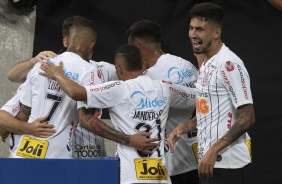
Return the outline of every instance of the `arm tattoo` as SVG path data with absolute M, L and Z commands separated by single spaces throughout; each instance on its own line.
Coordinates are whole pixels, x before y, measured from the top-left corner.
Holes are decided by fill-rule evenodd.
M 255 122 L 255 115 L 254 111 L 253 106 L 252 104 L 248 104 L 246 105 L 240 106 L 239 109 L 238 107 L 239 117 L 231 128 L 223 138 L 223 140 L 230 143 L 230 144 L 236 140 L 248 130 Z
M 80 108 L 82 109 L 79 109 L 79 121 L 81 126 L 91 132 L 95 133 L 95 134 L 105 138 L 125 145 L 129 145 L 130 140 L 130 136 L 118 131 L 111 127 L 101 120 L 94 116 L 93 115 L 94 110 L 89 110 L 84 108 Z
M 20 109 L 17 115 L 16 116 L 17 119 L 23 121 L 28 121 L 29 117 L 31 113 L 31 107 L 26 106 L 21 103 L 20 104 Z

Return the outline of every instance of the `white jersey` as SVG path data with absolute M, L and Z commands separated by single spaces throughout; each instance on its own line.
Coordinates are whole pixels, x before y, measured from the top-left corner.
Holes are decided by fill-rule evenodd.
M 91 132 L 83 128 L 82 128 L 79 123 L 76 128 L 73 129 L 73 135 L 71 139 L 71 154 L 72 158 L 83 159 L 98 158 L 105 157 L 107 156 L 106 152 L 104 139 L 102 137 L 98 136 Z M 105 62 L 96 62 L 90 59 L 90 63 L 97 69 L 98 74 L 97 74 L 100 79 L 102 83 L 113 80 L 118 80 L 116 73 L 115 66 L 109 63 Z M 101 117 L 102 113 L 102 109 L 96 109 L 94 115 L 99 118 Z
M 231 51 L 223 44 L 221 50 L 200 67 L 200 74 L 196 85 L 197 91 L 197 118 L 198 140 L 198 147 L 199 161 L 210 147 L 229 130 L 238 118 L 237 108 L 242 105 L 247 104 L 252 104 L 253 102 L 250 87 L 250 80 L 249 75 L 241 59 Z M 241 168 L 251 162 L 250 149 L 250 139 L 247 132 L 232 144 L 220 152 L 219 153 L 219 159 L 221 160 L 215 163 L 215 168 Z
M 99 85 L 93 87 L 89 86 L 85 86 L 87 93 L 87 107 L 109 108 L 110 115 L 113 125 L 117 130 L 129 135 L 131 135 L 141 131 L 152 131 L 152 138 L 156 137 L 160 138 L 160 146 L 154 150 L 152 155 L 142 153 L 131 147 L 120 144 L 117 144 L 117 150 L 121 163 L 121 184 L 144 183 L 170 183 L 170 179 L 167 173 L 167 163 L 164 154 L 164 129 L 169 109 L 169 105 L 175 108 L 182 108 L 186 109 L 195 108 L 195 92 L 190 88 L 168 84 L 158 81 L 154 81 L 147 76 L 140 76 L 134 79 L 125 81 L 117 81 L 109 82 Z
M 119 80 L 116 74 L 116 70 L 114 65 L 110 63 L 102 61 L 98 62 L 96 62 L 92 60 L 90 60 L 90 63 L 94 65 L 98 70 L 98 76 L 101 78 L 102 82 L 102 83 L 110 81 Z
M 156 64 L 148 69 L 144 73 L 154 80 L 164 80 L 172 82 L 175 84 L 178 84 L 190 87 L 194 87 L 194 83 L 196 82 L 198 75 L 198 71 L 196 67 L 188 61 L 180 57 L 168 54 L 164 54 L 157 60 Z M 197 132 L 187 134 L 183 134 L 175 145 L 175 149 L 174 153 L 170 153 L 167 143 L 165 147 L 167 155 L 169 162 L 169 173 L 171 176 L 184 173 L 198 168 L 197 161 L 197 137 L 196 139 Z M 177 125 L 190 119 L 195 110 L 194 108 L 189 111 L 181 109 L 170 109 L 167 121 L 166 128 L 166 135 L 168 136 L 174 129 Z
M 83 159 L 96 158 L 106 157 L 107 156 L 106 152 L 104 139 L 102 137 L 98 136 L 91 132 L 83 128 L 82 128 L 79 123 L 76 128 L 73 131 L 73 135 L 71 139 L 71 148 L 72 158 L 79 158 Z M 90 63 L 96 68 L 98 72 L 98 76 L 101 80 L 102 83 L 114 80 L 118 80 L 116 73 L 115 66 L 112 64 L 105 62 L 96 62 L 90 59 Z M 99 118 L 101 117 L 102 113 L 102 109 L 96 109 L 95 112 L 95 116 Z
M 77 103 L 64 93 L 56 81 L 52 80 L 40 75 L 40 63 L 37 63 L 27 76 L 26 88 L 20 99 L 21 103 L 31 108 L 31 113 L 28 122 L 32 122 L 39 117 L 48 116 L 47 121 L 49 124 L 53 124 L 56 131 L 55 134 L 48 138 L 39 138 L 29 135 L 22 135 L 21 138 L 20 143 L 13 148 L 12 153 L 12 158 L 70 158 L 69 150 L 70 151 L 69 141 L 71 137 L 73 128 L 75 127 L 78 121 Z M 81 85 L 93 85 L 101 82 L 98 80 L 97 72 L 92 65 L 84 60 L 76 54 L 70 52 L 66 52 L 48 61 L 53 63 L 58 65 L 61 60 L 64 64 L 64 72 L 65 76 Z
M 1 110 L 3 110 L 7 112 L 13 116 L 15 117 L 18 113 L 20 109 L 20 98 L 25 89 L 25 83 L 24 83 L 19 86 L 15 95 L 3 106 L 2 106 Z M 10 135 L 9 146 L 9 150 L 11 154 L 11 151 L 14 147 L 17 143 L 18 145 L 21 136 L 22 135 L 18 134 L 11 133 Z

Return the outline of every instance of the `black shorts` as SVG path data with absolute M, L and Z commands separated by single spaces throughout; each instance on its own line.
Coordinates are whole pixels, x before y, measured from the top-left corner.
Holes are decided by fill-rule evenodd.
M 184 173 L 172 176 L 170 176 L 172 184 L 199 184 L 198 170 L 194 170 Z
M 245 168 L 233 169 L 224 169 L 214 168 L 213 175 L 213 177 L 209 179 L 203 178 L 204 177 L 199 178 L 199 183 L 202 184 L 247 184 L 246 172 L 247 166 L 243 167 Z

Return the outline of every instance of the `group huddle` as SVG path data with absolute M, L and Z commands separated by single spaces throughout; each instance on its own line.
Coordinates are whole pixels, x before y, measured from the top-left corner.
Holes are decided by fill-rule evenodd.
M 90 159 L 106 157 L 104 138 L 111 140 L 116 142 L 116 156 L 120 158 L 120 180 L 121 184 L 144 183 L 197 183 L 227 181 L 232 181 L 236 175 L 232 173 L 222 180 L 222 175 L 216 176 L 217 168 L 226 169 L 241 169 L 251 162 L 250 139 L 246 131 L 255 122 L 251 96 L 249 75 L 242 61 L 222 43 L 220 37 L 222 22 L 220 7 L 210 2 L 194 5 L 190 12 L 191 17 L 189 35 L 198 64 L 199 70 L 190 62 L 180 57 L 170 54 L 162 45 L 161 27 L 158 23 L 148 20 L 142 20 L 131 25 L 127 31 L 128 43 L 117 48 L 114 54 L 114 65 L 106 62 L 96 62 L 91 60 L 97 37 L 95 25 L 91 20 L 80 16 L 69 17 L 64 22 L 62 27 L 64 52 L 57 54 L 51 51 L 43 51 L 34 58 L 17 64 L 9 71 L 8 76 L 10 80 L 23 83 L 13 97 L 0 109 L 0 124 L 2 140 L 10 135 L 10 158 L 55 158 Z M 108 109 L 113 128 L 100 119 L 103 107 Z

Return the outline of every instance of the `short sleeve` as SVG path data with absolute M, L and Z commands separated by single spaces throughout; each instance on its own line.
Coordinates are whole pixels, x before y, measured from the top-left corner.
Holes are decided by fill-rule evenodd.
M 235 108 L 245 104 L 252 104 L 253 102 L 250 85 L 250 78 L 248 73 L 245 67 L 242 63 L 239 64 L 235 62 L 229 61 L 226 62 L 220 66 L 220 78 L 222 82 L 229 94 L 232 100 L 232 102 Z
M 27 83 L 22 83 L 24 84 L 20 85 L 18 89 L 16 94 L 3 106 L 2 106 L 1 110 L 3 110 L 7 112 L 13 116 L 16 116 L 18 113 L 20 109 L 20 98 L 25 89 L 25 84 Z
M 87 97 L 86 108 L 110 108 L 116 105 L 119 101 L 123 99 L 126 92 L 124 85 L 127 85 L 122 81 L 113 81 L 111 82 L 107 82 L 99 85 L 91 86 L 84 86 L 87 92 Z
M 170 107 L 175 108 L 182 109 L 186 109 L 195 108 L 196 98 L 196 94 L 195 89 L 184 86 L 175 84 L 171 84 L 169 87 L 170 105 Z

